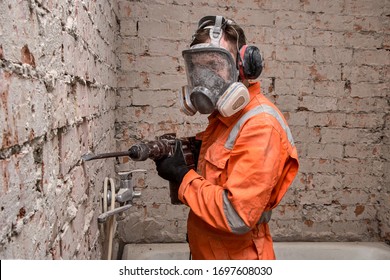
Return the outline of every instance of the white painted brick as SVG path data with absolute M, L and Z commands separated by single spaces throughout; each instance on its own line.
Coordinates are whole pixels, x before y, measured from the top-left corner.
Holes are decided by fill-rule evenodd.
M 309 47 L 301 46 L 277 46 L 275 50 L 276 52 L 276 60 L 287 61 L 292 61 L 313 62 L 313 48 Z
M 265 68 L 260 79 L 264 94 L 280 108 L 288 121 L 295 139 L 300 159 L 299 173 L 271 221 L 274 240 L 347 240 L 373 241 L 389 239 L 388 173 L 388 83 L 390 72 L 387 67 L 389 38 L 386 34 L 388 9 L 382 0 L 292 1 L 283 0 L 240 3 L 239 10 L 234 1 L 221 2 L 215 1 L 126 1 L 18 1 L 5 0 L 0 3 L 0 105 L 0 189 L 2 193 L 0 242 L 8 248 L 0 253 L 0 258 L 57 259 L 99 259 L 105 255 L 96 219 L 100 212 L 100 193 L 105 176 L 114 177 L 115 158 L 81 163 L 80 156 L 88 151 L 103 152 L 126 149 L 140 139 L 151 139 L 166 132 L 175 132 L 181 136 L 193 135 L 207 126 L 206 115 L 185 116 L 180 113 L 176 98 L 179 88 L 187 83 L 181 51 L 187 48 L 198 21 L 205 14 L 221 14 L 234 19 L 245 28 L 248 42 L 259 47 L 265 60 Z M 142 196 L 119 224 L 117 235 L 123 242 L 185 242 L 187 207 L 170 205 L 167 191 L 168 183 L 157 176 L 153 160 L 142 162 L 126 162 L 127 167 L 148 169 Z M 34 58 L 35 66 L 26 64 L 28 57 L 22 57 L 21 50 L 25 45 Z
M 315 61 L 323 63 L 328 63 L 337 64 L 344 63 L 342 64 L 351 63 L 353 51 L 350 49 L 341 48 L 337 47 L 316 47 L 315 50 Z
M 384 50 L 357 50 L 356 52 L 355 50 L 353 57 L 353 61 L 355 64 L 372 65 L 383 65 L 384 60 L 385 61 L 390 61 L 390 55 L 388 51 Z
M 330 30 L 311 30 L 309 29 L 306 33 L 306 44 L 309 46 L 318 47 L 322 47 L 326 46 L 331 47 L 339 47 L 344 46 L 345 42 L 346 38 L 345 40 L 346 35 L 342 32 L 337 32 Z
M 356 19 L 354 16 L 346 15 L 334 14 L 322 13 L 318 13 L 317 15 L 316 13 L 315 27 L 316 29 L 325 30 L 331 30 L 340 32 L 349 31 L 355 30 L 355 26 L 354 24 Z
M 324 97 L 320 98 L 315 96 L 304 96 L 302 102 L 299 104 L 303 107 L 307 108 L 311 111 L 318 112 L 322 112 L 335 111 L 337 108 L 337 99 L 333 97 Z
M 346 0 L 345 3 L 345 12 L 356 15 L 373 16 L 381 15 L 384 10 L 385 7 L 388 7 L 388 3 L 386 1 L 382 1 L 376 0 L 376 1 L 354 0 Z
M 345 42 L 345 46 L 350 48 L 359 49 L 372 49 L 381 48 L 382 46 L 383 41 L 383 37 L 384 36 L 379 33 L 375 32 L 358 32 L 352 31 L 354 32 L 349 32 L 344 34 Z
M 275 14 L 275 26 L 279 29 L 288 29 L 301 30 L 305 30 L 310 28 L 314 20 L 314 15 L 312 14 L 299 11 L 276 11 Z
M 335 14 L 339 14 L 344 11 L 343 10 L 344 6 L 344 1 L 342 0 L 338 0 L 326 2 L 319 0 L 310 0 L 312 1 L 303 2 L 303 7 L 304 11 L 311 12 L 320 13 Z

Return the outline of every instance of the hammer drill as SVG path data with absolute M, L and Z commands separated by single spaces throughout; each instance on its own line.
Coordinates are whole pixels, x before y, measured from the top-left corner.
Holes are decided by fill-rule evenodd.
M 196 165 L 199 146 L 195 137 L 182 138 L 178 139 L 174 133 L 170 133 L 157 137 L 155 140 L 138 143 L 130 147 L 128 151 L 108 153 L 99 154 L 95 155 L 91 154 L 87 154 L 81 157 L 85 161 L 114 157 L 128 156 L 135 161 L 144 161 L 148 159 L 157 160 L 173 155 L 175 151 L 175 141 L 178 140 L 182 142 L 182 150 L 186 164 L 191 169 L 195 169 L 195 163 Z M 171 201 L 172 204 L 182 204 L 178 198 L 178 190 L 179 186 L 173 182 L 169 182 Z

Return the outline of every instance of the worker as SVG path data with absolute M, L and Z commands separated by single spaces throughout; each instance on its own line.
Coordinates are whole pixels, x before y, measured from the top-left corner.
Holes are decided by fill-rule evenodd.
M 198 134 L 197 139 L 201 143 L 196 170 L 188 168 L 183 157 L 180 140 L 176 142 L 176 152 L 170 157 L 156 161 L 156 168 L 160 177 L 179 184 L 178 197 L 190 209 L 187 225 L 189 246 L 193 259 L 275 259 L 272 239 L 268 223 L 271 217 L 271 210 L 279 204 L 297 173 L 299 166 L 297 152 L 290 130 L 281 112 L 261 92 L 260 83 L 254 80 L 261 74 L 263 64 L 259 49 L 255 46 L 247 45 L 244 32 L 235 22 L 220 16 L 207 16 L 200 20 L 189 49 L 182 51 L 184 59 L 188 84 L 183 90 L 181 103 L 183 112 L 190 116 L 196 113 L 207 114 L 209 123 L 205 131 Z

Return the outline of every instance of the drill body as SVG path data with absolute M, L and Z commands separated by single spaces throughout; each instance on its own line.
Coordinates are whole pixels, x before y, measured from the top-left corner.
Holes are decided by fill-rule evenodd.
M 195 161 L 194 163 L 193 149 L 195 148 L 192 142 L 192 138 L 187 138 L 177 139 L 175 134 L 165 134 L 160 136 L 155 140 L 144 142 L 138 143 L 130 147 L 129 152 L 129 156 L 132 160 L 137 161 L 143 161 L 147 159 L 158 160 L 167 157 L 171 156 L 175 151 L 175 141 L 178 140 L 182 142 L 182 150 L 186 163 L 188 167 L 194 169 Z
M 182 142 L 182 151 L 185 161 L 189 169 L 195 169 L 195 165 L 196 163 L 194 159 L 196 154 L 195 137 L 180 139 L 176 138 L 175 134 L 164 134 L 155 140 L 136 144 L 132 146 L 129 150 L 129 157 L 136 161 L 143 161 L 149 158 L 155 160 L 164 159 L 162 158 L 168 157 L 175 153 L 175 141 L 178 140 Z M 178 190 L 180 185 L 175 182 L 169 181 L 170 196 L 172 204 L 182 204 L 178 197 Z

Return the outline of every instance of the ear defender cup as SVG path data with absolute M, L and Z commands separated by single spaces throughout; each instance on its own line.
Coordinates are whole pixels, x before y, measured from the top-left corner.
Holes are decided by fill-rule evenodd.
M 260 75 L 262 71 L 263 67 L 263 63 L 261 55 L 259 49 L 255 46 L 249 45 L 245 45 L 241 47 L 240 52 L 240 64 L 239 71 L 241 80 L 254 79 L 258 78 Z

